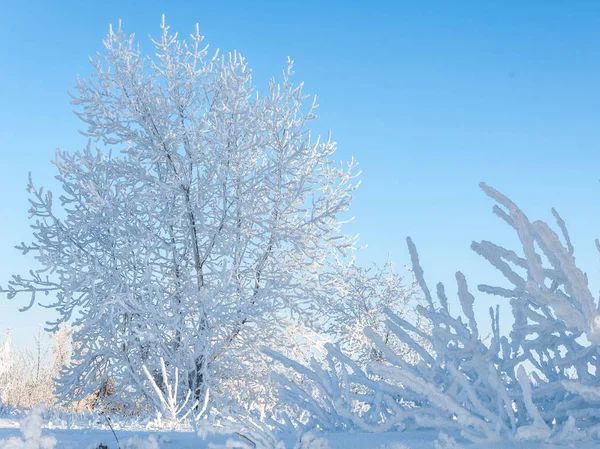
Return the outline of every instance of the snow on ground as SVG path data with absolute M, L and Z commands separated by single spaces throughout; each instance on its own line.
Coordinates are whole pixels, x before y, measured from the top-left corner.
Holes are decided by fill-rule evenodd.
M 331 449 L 433 449 L 438 435 L 433 431 L 421 431 L 415 432 L 374 434 L 356 433 L 327 433 L 323 435 L 329 440 Z M 160 449 L 203 449 L 208 448 L 208 442 L 223 444 L 228 437 L 222 436 L 216 436 L 203 441 L 193 432 L 118 431 L 117 435 L 121 442 L 137 436 L 146 440 L 154 435 Z M 43 429 L 43 435 L 52 435 L 57 439 L 56 449 L 88 449 L 96 446 L 101 442 L 111 449 L 118 449 L 111 430 L 93 429 Z M 508 442 L 495 444 L 475 445 L 469 445 L 463 442 L 464 449 L 535 449 L 539 448 L 550 449 L 574 448 L 581 449 L 598 449 L 598 443 L 581 443 L 577 442 L 561 445 L 546 445 L 538 443 L 521 443 Z M 0 440 L 5 440 L 12 436 L 19 436 L 18 422 L 9 420 L 0 420 Z M 294 447 L 295 435 L 282 435 L 282 440 L 286 443 L 286 447 L 290 449 Z

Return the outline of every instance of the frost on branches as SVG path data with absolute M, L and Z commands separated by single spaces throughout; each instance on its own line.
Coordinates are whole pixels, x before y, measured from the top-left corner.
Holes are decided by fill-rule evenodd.
M 216 398 L 212 403 L 212 408 L 201 420 L 197 420 L 196 427 L 198 434 L 202 439 L 206 439 L 209 435 L 222 435 L 228 437 L 224 444 L 208 443 L 208 449 L 286 449 L 285 445 L 277 431 L 282 430 L 281 423 L 275 422 L 271 416 L 267 418 L 259 414 L 257 410 L 249 410 L 244 406 L 224 395 Z M 314 432 L 297 432 L 297 440 L 294 449 L 329 449 L 328 441 L 317 436 Z M 288 427 L 288 432 L 294 429 Z
M 10 330 L 6 332 L 4 340 L 0 346 L 0 410 L 2 410 L 3 405 L 6 405 L 8 398 L 9 389 L 11 388 L 11 384 L 10 373 L 14 363 L 11 348 L 11 332 Z
M 10 410 L 27 409 L 32 409 L 36 404 L 43 403 L 54 406 L 57 400 L 55 393 L 55 384 L 54 379 L 58 377 L 63 366 L 68 363 L 70 355 L 70 327 L 62 325 L 50 338 L 40 328 L 38 334 L 34 338 L 34 347 L 26 347 L 12 346 L 9 329 L 5 340 L 0 347 L 0 412 L 3 405 Z M 71 410 L 85 405 L 82 403 L 72 405 Z
M 484 285 L 478 287 L 480 291 L 509 298 L 515 322 L 509 339 L 504 340 L 505 352 L 504 361 L 506 368 L 523 385 L 523 372 L 518 373 L 517 364 L 530 369 L 533 385 L 531 389 L 532 400 L 530 404 L 524 399 L 532 425 L 540 427 L 552 424 L 558 438 L 575 439 L 582 437 L 600 438 L 600 398 L 591 392 L 600 392 L 600 364 L 599 339 L 600 305 L 589 290 L 587 275 L 578 268 L 575 262 L 574 251 L 564 222 L 556 211 L 552 210 L 563 240 L 545 222 L 537 221 L 531 223 L 520 209 L 508 198 L 483 183 L 483 191 L 498 203 L 493 211 L 516 231 L 522 244 L 523 256 L 485 241 L 472 244 L 473 249 L 498 269 L 514 287 L 509 289 Z
M 401 426 L 405 416 L 400 402 L 392 395 L 383 393 L 379 383 L 366 375 L 362 367 L 332 344 L 327 344 L 325 362 L 313 357 L 309 365 L 305 366 L 268 348 L 263 348 L 264 353 L 287 369 L 285 373 L 272 372 L 272 377 L 278 382 L 281 401 L 291 408 L 295 407 L 304 413 L 292 413 L 293 425 L 310 429 L 315 428 L 332 431 L 362 430 L 372 432 L 383 432 Z
M 479 286 L 479 291 L 508 298 L 515 321 L 509 336 L 501 336 L 499 307 L 490 308 L 492 333 L 490 339 L 482 337 L 473 309 L 475 299 L 462 272 L 456 274 L 458 297 L 463 316 L 451 314 L 444 286 L 440 282 L 436 289 L 437 302 L 426 283 L 414 244 L 408 239 L 414 273 L 426 299 L 426 305 L 417 305 L 417 313 L 430 324 L 425 332 L 387 308 L 386 332 L 367 327 L 364 332 L 383 357 L 373 360 L 364 371 L 332 346 L 328 347 L 327 366 L 315 362 L 307 368 L 268 349 L 267 354 L 295 372 L 296 376 L 278 377 L 282 396 L 309 414 L 308 425 L 324 428 L 351 427 L 381 431 L 394 427 L 402 428 L 433 427 L 450 432 L 460 431 L 463 437 L 475 442 L 509 440 L 563 441 L 600 438 L 600 384 L 598 340 L 598 305 L 589 290 L 587 276 L 576 266 L 572 247 L 564 220 L 553 210 L 562 238 L 542 221 L 530 222 L 520 209 L 506 197 L 482 183 L 483 191 L 497 202 L 493 211 L 516 231 L 522 244 L 523 256 L 487 241 L 472 244 L 473 249 L 501 271 L 514 288 Z M 399 353 L 386 341 L 390 333 L 410 347 L 417 356 L 416 360 Z
M 384 326 L 386 309 L 414 322 L 418 328 L 425 328 L 421 316 L 415 313 L 414 306 L 424 300 L 418 295 L 418 286 L 413 278 L 408 284 L 404 277 L 395 271 L 395 266 L 389 257 L 383 266 L 376 265 L 366 268 L 358 265 L 354 256 L 348 263 L 337 259 L 331 269 L 321 275 L 321 283 L 325 287 L 327 307 L 325 332 L 338 343 L 342 351 L 363 366 L 382 357 L 380 353 L 363 331 L 365 327 L 370 327 L 383 334 L 387 343 L 393 347 L 395 352 L 408 357 L 414 356 L 406 344 L 391 337 L 390 332 Z M 406 268 L 407 273 L 413 274 Z
M 50 295 L 44 305 L 59 311 L 60 317 L 53 327 L 72 320 L 75 345 L 72 362 L 61 378 L 63 392 L 76 399 L 100 390 L 104 384 L 115 385 L 116 393 L 108 399 L 132 401 L 153 395 L 153 388 L 142 370 L 145 365 L 160 387 L 162 357 L 168 367 L 178 368 L 181 400 L 191 390 L 191 402 L 201 401 L 207 388 L 219 390 L 236 382 L 250 388 L 264 388 L 267 368 L 254 348 L 280 340 L 288 321 L 296 322 L 312 312 L 319 291 L 318 274 L 329 253 L 352 247 L 354 239 L 340 234 L 342 222 L 338 217 L 348 209 L 356 186 L 354 164 L 336 165 L 331 160 L 337 144 L 312 136 L 309 125 L 315 118 L 315 99 L 305 105 L 302 84 L 293 84 L 291 60 L 279 80 L 272 79 L 265 94 L 260 95 L 252 85 L 251 72 L 244 58 L 237 53 L 226 55 L 210 54 L 197 29 L 187 43 L 170 34 L 163 21 L 161 37 L 153 41 L 155 57 L 142 55 L 132 37 L 111 28 L 89 80 L 78 79 L 73 101 L 91 144 L 79 153 L 57 152 L 55 163 L 63 192 L 56 197 L 29 182 L 34 239 L 17 247 L 24 253 L 32 252 L 42 267 L 27 276 L 15 276 L 5 291 L 9 296 L 30 295 L 30 308 L 41 296 Z
M 181 401 L 178 394 L 179 390 L 179 370 L 175 368 L 174 382 L 170 383 L 164 358 L 160 358 L 161 372 L 162 376 L 160 380 L 163 383 L 159 386 L 153 375 L 148 370 L 146 366 L 142 367 L 155 393 L 154 400 L 154 407 L 157 412 L 157 421 L 162 422 L 163 417 L 166 418 L 166 426 L 175 426 L 185 421 L 192 411 L 197 409 L 200 404 L 197 399 L 193 404 L 190 400 L 191 392 L 188 388 L 185 398 Z M 194 415 L 196 420 L 201 418 L 206 410 L 208 403 L 210 390 L 207 388 L 205 394 L 204 403 L 199 412 Z
M 353 257 L 348 264 L 336 258 L 334 268 L 321 275 L 321 282 L 328 296 L 325 322 L 326 336 L 335 342 L 314 347 L 305 364 L 298 357 L 292 358 L 266 347 L 262 348 L 263 353 L 283 367 L 283 372 L 272 372 L 271 377 L 279 385 L 280 403 L 286 405 L 291 419 L 296 425 L 331 430 L 361 429 L 371 431 L 394 428 L 400 421 L 400 405 L 393 399 L 372 391 L 376 385 L 373 380 L 366 377 L 364 371 L 368 363 L 383 360 L 383 353 L 364 333 L 365 327 L 371 327 L 381 333 L 388 347 L 404 359 L 415 361 L 419 357 L 406 343 L 398 339 L 385 325 L 386 311 L 390 311 L 411 321 L 420 332 L 427 333 L 427 326 L 422 317 L 414 312 L 414 306 L 422 301 L 416 293 L 416 283 L 405 284 L 404 278 L 395 272 L 393 263 L 388 259 L 383 267 L 362 268 Z

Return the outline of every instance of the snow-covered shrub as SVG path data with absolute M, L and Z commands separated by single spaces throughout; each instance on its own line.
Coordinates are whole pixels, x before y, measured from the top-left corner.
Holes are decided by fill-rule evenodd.
M 388 346 L 400 356 L 408 360 L 415 360 L 419 357 L 406 343 L 396 337 L 385 325 L 386 311 L 390 310 L 410 321 L 423 333 L 427 333 L 426 320 L 415 312 L 415 305 L 424 301 L 418 294 L 416 281 L 406 284 L 404 278 L 396 273 L 394 265 L 389 258 L 383 267 L 375 266 L 368 268 L 358 266 L 354 255 L 348 263 L 336 257 L 330 271 L 321 275 L 321 281 L 329 297 L 324 301 L 326 313 L 321 314 L 326 322 L 324 329 L 329 340 L 333 339 L 335 343 L 322 344 L 312 350 L 311 355 L 303 362 L 297 357 L 289 357 L 279 349 L 275 351 L 262 347 L 263 354 L 279 362 L 275 367 L 284 367 L 284 372 L 273 371 L 270 377 L 278 383 L 280 402 L 296 409 L 290 413 L 297 425 L 332 430 L 355 428 L 383 431 L 397 426 L 400 419 L 400 406 L 397 400 L 381 392 L 373 393 L 375 385 L 365 372 L 365 367 L 369 362 L 382 360 L 382 353 L 364 332 L 364 327 L 372 327 L 382 334 Z
M 553 211 L 564 239 L 564 245 L 546 223 L 539 221 L 532 223 L 511 200 L 482 183 L 483 190 L 506 209 L 496 206 L 493 211 L 515 229 L 523 248 L 524 257 L 486 241 L 473 244 L 474 250 L 491 262 L 514 285 L 513 289 L 481 285 L 478 290 L 510 298 L 514 320 L 513 329 L 508 338 L 499 334 L 499 310 L 491 308 L 492 330 L 491 340 L 485 344 L 479 333 L 473 310 L 474 297 L 468 290 L 465 278 L 461 273 L 456 273 L 459 300 L 465 319 L 451 316 L 443 285 L 438 284 L 437 293 L 440 305 L 435 304 L 425 282 L 414 245 L 408 240 L 415 273 L 429 303 L 429 307 L 418 307 L 418 312 L 431 321 L 431 337 L 420 335 L 423 339 L 430 339 L 433 351 L 428 351 L 410 336 L 419 333 L 407 323 L 391 314 L 388 326 L 420 354 L 422 361 L 416 365 L 408 364 L 387 348 L 380 336 L 373 332 L 366 331 L 385 355 L 386 363 L 371 363 L 370 372 L 422 396 L 415 419 L 419 423 L 448 429 L 459 428 L 464 436 L 472 440 L 536 440 L 563 439 L 566 435 L 589 438 L 597 438 L 600 421 L 600 403 L 588 391 L 599 391 L 597 333 L 598 307 L 589 290 L 586 275 L 576 266 L 571 243 L 563 220 Z
M 530 368 L 533 384 L 531 390 L 533 406 L 539 411 L 539 416 L 529 418 L 535 422 L 555 423 L 556 438 L 565 437 L 561 433 L 598 438 L 600 434 L 600 346 L 600 306 L 589 289 L 587 275 L 576 265 L 573 248 L 565 223 L 556 211 L 552 210 L 563 240 L 543 221 L 530 222 L 523 212 L 508 198 L 483 183 L 482 189 L 499 204 L 494 207 L 494 212 L 515 230 L 522 245 L 522 256 L 486 241 L 473 243 L 472 248 L 498 269 L 511 284 L 512 288 L 497 287 L 486 285 L 479 286 L 480 291 L 509 299 L 515 322 L 509 337 L 503 344 L 512 355 L 503 357 L 506 371 L 514 373 L 518 364 Z
M 204 418 L 195 422 L 199 437 L 205 440 L 208 435 L 235 435 L 235 437 L 227 439 L 225 444 L 209 443 L 208 448 L 213 449 L 285 449 L 285 445 L 276 436 L 273 431 L 273 427 L 265 422 L 256 411 L 252 412 L 238 404 L 228 404 L 222 401 L 218 407 L 213 407 Z
M 296 424 L 307 429 L 317 427 L 323 430 L 339 430 L 360 429 L 370 431 L 386 431 L 398 426 L 404 417 L 401 404 L 394 398 L 380 389 L 380 385 L 373 379 L 366 375 L 361 366 L 330 343 L 325 345 L 326 352 L 325 363 L 313 357 L 308 367 L 303 365 L 282 355 L 276 351 L 265 347 L 262 348 L 263 353 L 287 368 L 287 373 L 273 372 L 272 376 L 278 382 L 280 399 L 284 403 L 292 404 L 305 413 L 296 413 Z
M 201 420 L 196 423 L 199 436 L 204 439 L 209 435 L 219 435 L 234 436 L 227 439 L 224 444 L 209 443 L 208 448 L 213 449 L 285 449 L 285 445 L 277 435 L 278 424 L 269 419 L 263 419 L 256 411 L 250 412 L 244 407 L 232 404 L 226 405 L 221 401 L 218 408 L 214 408 Z M 324 438 L 320 437 L 312 431 L 300 430 L 297 434 L 297 439 L 294 449 L 329 449 L 329 442 Z
M 456 275 L 461 316 L 450 313 L 449 303 L 443 284 L 437 284 L 435 301 L 426 283 L 414 243 L 407 239 L 415 276 L 426 299 L 426 304 L 417 306 L 416 311 L 428 324 L 426 332 L 387 308 L 384 334 L 380 329 L 365 328 L 365 333 L 382 357 L 369 363 L 365 374 L 348 359 L 335 348 L 329 347 L 328 368 L 324 369 L 316 362 L 307 367 L 286 359 L 272 350 L 267 353 L 309 381 L 319 394 L 311 396 L 312 391 L 292 377 L 279 377 L 282 397 L 307 411 L 315 424 L 325 428 L 355 424 L 371 413 L 382 419 L 368 422 L 376 431 L 401 422 L 404 427 L 433 427 L 452 432 L 458 431 L 470 441 L 533 440 L 537 441 L 591 439 L 600 438 L 600 399 L 599 306 L 589 290 L 587 276 L 576 266 L 571 243 L 563 220 L 553 211 L 564 241 L 542 221 L 531 223 L 514 202 L 482 183 L 484 192 L 497 201 L 493 211 L 515 229 L 522 245 L 523 256 L 486 241 L 472 244 L 473 249 L 493 264 L 512 284 L 514 288 L 479 286 L 479 291 L 509 298 L 514 321 L 510 335 L 501 336 L 499 307 L 490 308 L 492 334 L 488 340 L 481 336 L 473 308 L 475 298 L 468 288 L 465 276 L 459 271 Z M 366 411 L 358 412 L 348 405 L 357 399 L 348 378 L 352 373 L 355 384 L 361 383 Z M 389 333 L 408 346 L 418 356 L 416 360 L 408 358 L 389 344 Z M 439 443 L 451 447 L 454 443 L 447 439 Z
M 0 440 L 0 447 L 3 449 L 54 449 L 57 440 L 51 436 L 42 436 L 42 430 L 41 428 L 43 421 L 42 415 L 45 410 L 44 404 L 37 404 L 31 411 L 20 423 L 21 437 L 12 437 L 6 440 Z

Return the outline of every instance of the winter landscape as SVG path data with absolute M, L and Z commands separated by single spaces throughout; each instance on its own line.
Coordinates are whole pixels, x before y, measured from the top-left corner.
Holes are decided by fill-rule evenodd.
M 295 10 L 269 1 L 255 7 L 238 1 L 216 6 L 149 2 L 141 20 L 137 7 L 108 2 L 101 7 L 35 4 L 7 7 L 11 25 L 2 31 L 5 42 L 16 24 L 43 27 L 4 52 L 11 62 L 0 96 L 19 105 L 0 114 L 2 146 L 10 153 L 1 174 L 6 203 L 0 266 L 0 449 L 367 449 L 600 448 L 600 312 L 597 234 L 597 133 L 593 108 L 600 99 L 596 64 L 587 62 L 600 46 L 600 7 L 567 12 L 546 2 L 521 9 L 509 2 L 496 9 L 440 6 L 439 17 L 424 9 L 383 2 L 380 8 L 306 2 Z M 279 52 L 277 39 L 296 48 L 333 48 L 341 53 L 297 58 Z M 58 105 L 42 101 L 54 87 L 69 83 L 76 84 L 56 97 L 72 115 L 50 114 Z M 319 86 L 343 138 L 323 117 L 312 86 Z M 481 61 L 510 61 L 501 76 L 478 61 L 472 80 L 466 67 L 481 56 Z M 232 48 L 218 49 L 204 37 L 203 19 L 223 43 L 232 39 Z M 305 24 L 332 26 L 312 32 L 297 15 L 304 11 L 317 15 Z M 495 17 L 514 20 L 514 31 L 508 32 Z M 53 62 L 24 76 L 25 66 Z M 43 41 L 47 51 L 23 55 Z M 257 56 L 257 69 L 238 46 Z M 273 58 L 282 63 L 274 76 L 269 72 Z M 72 53 L 54 46 L 48 35 L 63 43 Z M 425 48 L 437 48 L 429 59 L 421 57 Z M 412 148 L 401 136 L 415 132 Z M 306 88 L 297 70 L 313 79 Z M 473 96 L 456 97 L 461 88 Z

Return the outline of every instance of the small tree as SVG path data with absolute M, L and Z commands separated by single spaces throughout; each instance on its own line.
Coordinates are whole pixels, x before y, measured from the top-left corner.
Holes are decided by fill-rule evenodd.
M 293 64 L 289 60 L 281 81 L 270 80 L 266 95 L 260 95 L 253 86 L 249 66 L 238 53 L 210 56 L 197 29 L 189 44 L 170 33 L 163 20 L 161 38 L 152 41 L 157 56 L 147 58 L 124 31 L 110 29 L 90 80 L 78 79 L 73 102 L 85 127 L 83 133 L 100 146 L 73 153 L 57 151 L 55 163 L 63 192 L 57 199 L 30 183 L 34 239 L 17 247 L 24 253 L 33 252 L 42 267 L 26 277 L 16 275 L 4 291 L 10 297 L 20 294 L 31 295 L 30 307 L 41 294 L 54 294 L 47 305 L 61 315 L 51 328 L 72 319 L 76 344 L 70 369 L 62 379 L 63 391 L 80 398 L 97 389 L 104 378 L 116 380 L 120 394 L 140 395 L 149 389 L 143 366 L 158 374 L 158 357 L 180 370 L 182 395 L 191 388 L 194 400 L 202 400 L 203 392 L 212 383 L 219 389 L 227 379 L 241 379 L 253 372 L 248 363 L 256 363 L 256 343 L 276 342 L 286 319 L 306 316 L 319 296 L 318 273 L 331 251 L 352 247 L 354 238 L 342 236 L 340 215 L 348 210 L 354 188 L 354 162 L 338 167 L 329 160 L 337 148 L 334 142 L 313 137 L 308 125 L 315 119 L 315 99 L 304 108 L 302 84 L 292 84 Z
M 53 338 L 54 342 L 53 349 L 53 356 L 52 375 L 56 378 L 58 378 L 63 368 L 69 365 L 72 352 L 72 331 L 71 327 L 65 324 L 58 329 L 54 334 Z

